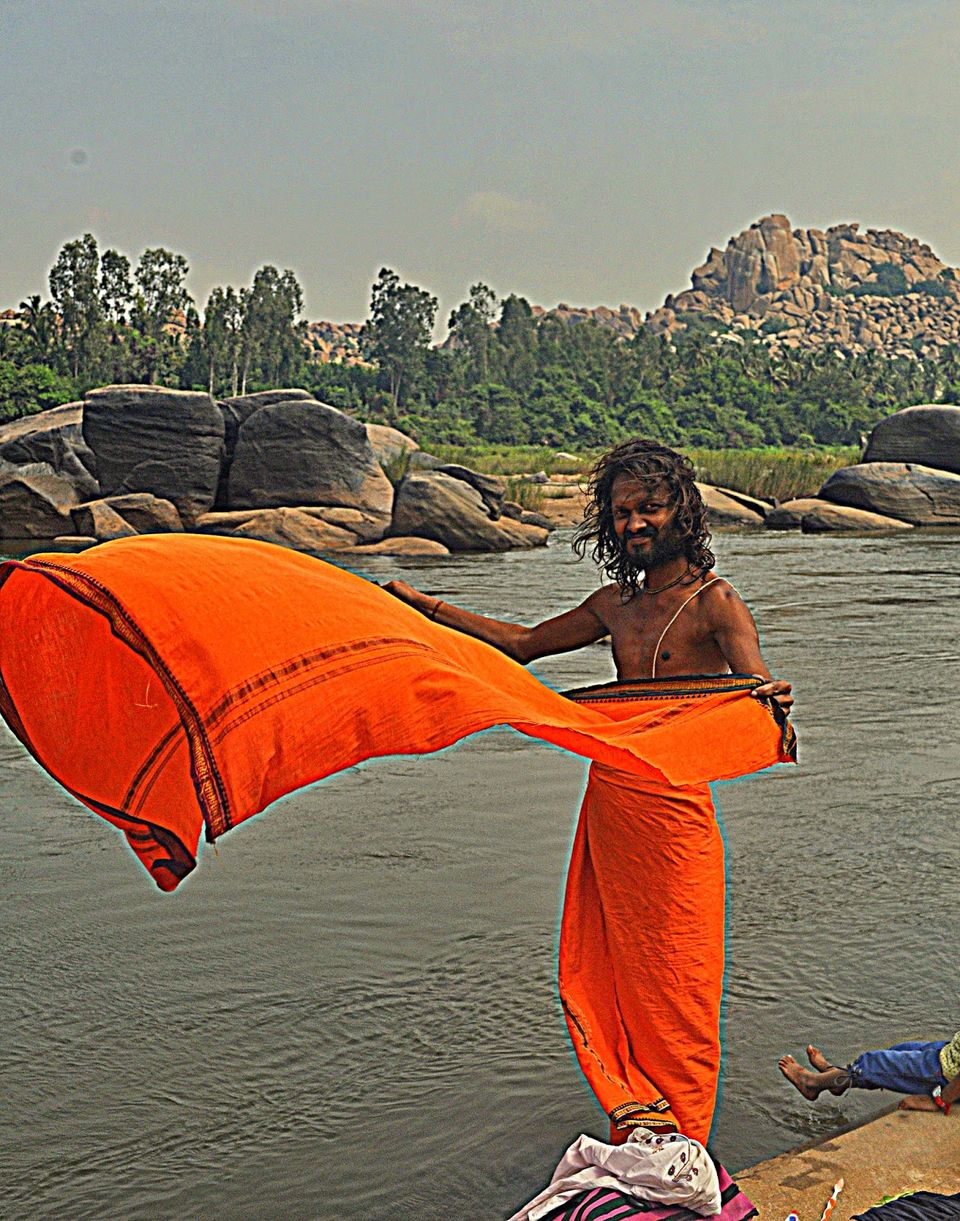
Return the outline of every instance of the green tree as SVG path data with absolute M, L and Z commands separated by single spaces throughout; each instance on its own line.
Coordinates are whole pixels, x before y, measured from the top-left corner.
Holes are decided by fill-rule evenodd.
M 251 289 L 241 291 L 239 300 L 242 318 L 239 337 L 240 392 L 246 393 L 248 380 L 256 374 L 267 385 L 278 386 L 296 379 L 303 362 L 303 337 L 306 324 L 298 319 L 303 307 L 302 291 L 293 271 L 287 269 L 281 274 L 274 266 L 266 265 L 256 272 Z
M 131 276 L 131 266 L 128 258 L 115 250 L 109 249 L 103 252 L 100 262 L 99 294 L 102 313 L 114 327 L 125 322 L 133 300 L 133 286 Z
M 239 295 L 231 285 L 224 288 L 216 287 L 211 291 L 204 313 L 203 327 L 199 337 L 199 344 L 203 357 L 208 391 L 212 396 L 219 385 L 225 385 L 232 397 L 238 393 L 238 367 L 240 347 L 240 335 L 243 322 L 243 313 Z
M 387 379 L 391 401 L 394 412 L 399 408 L 402 392 L 406 390 L 408 394 L 423 366 L 425 356 L 429 348 L 437 307 L 437 298 L 411 284 L 402 284 L 396 273 L 383 267 L 373 285 L 371 294 L 370 319 L 365 323 L 361 333 L 361 347 L 366 358 L 377 362 Z
M 53 305 L 49 302 L 41 304 L 40 294 L 34 294 L 25 301 L 20 302 L 24 330 L 27 341 L 26 355 L 31 362 L 46 364 L 52 358 L 57 340 L 57 318 Z
M 462 351 L 466 358 L 471 382 L 487 383 L 491 378 L 490 355 L 492 343 L 492 329 L 496 315 L 497 299 L 492 289 L 483 283 L 479 282 L 470 288 L 469 299 L 451 313 L 448 323 L 449 337 L 455 350 Z
M 64 365 L 74 377 L 91 374 L 96 357 L 102 317 L 98 280 L 100 259 L 96 239 L 87 232 L 83 237 L 63 245 L 49 276 L 49 287 L 54 306 L 60 318 L 60 348 Z

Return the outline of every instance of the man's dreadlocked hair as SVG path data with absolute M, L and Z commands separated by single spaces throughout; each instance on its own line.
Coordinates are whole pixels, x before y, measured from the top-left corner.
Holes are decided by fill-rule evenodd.
M 662 482 L 668 486 L 670 499 L 678 505 L 672 524 L 691 567 L 703 571 L 714 568 L 715 558 L 709 547 L 710 535 L 705 526 L 705 506 L 696 485 L 694 468 L 689 459 L 665 446 L 647 439 L 634 438 L 619 445 L 600 458 L 591 472 L 588 490 L 591 498 L 573 544 L 575 552 L 582 557 L 592 543 L 592 557 L 602 568 L 606 575 L 619 585 L 624 597 L 628 599 L 638 592 L 640 572 L 622 546 L 614 527 L 612 504 L 612 489 L 615 478 L 624 473 L 651 487 Z

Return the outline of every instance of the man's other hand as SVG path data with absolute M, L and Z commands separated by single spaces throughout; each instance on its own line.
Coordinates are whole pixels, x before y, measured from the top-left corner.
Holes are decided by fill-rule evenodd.
M 784 680 L 770 680 L 755 688 L 750 694 L 755 698 L 760 699 L 769 698 L 776 701 L 785 713 L 789 713 L 795 701 L 792 695 L 792 684 Z

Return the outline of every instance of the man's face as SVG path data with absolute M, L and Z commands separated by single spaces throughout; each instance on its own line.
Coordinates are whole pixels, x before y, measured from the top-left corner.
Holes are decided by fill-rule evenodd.
M 672 525 L 677 507 L 664 481 L 643 481 L 626 474 L 621 474 L 613 481 L 611 498 L 614 528 L 624 553 L 637 569 L 647 571 L 683 554 L 683 547 Z

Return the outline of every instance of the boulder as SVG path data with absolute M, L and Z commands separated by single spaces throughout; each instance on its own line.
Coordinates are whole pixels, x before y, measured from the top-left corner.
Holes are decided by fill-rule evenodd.
M 431 454 L 418 450 L 411 455 L 408 469 L 409 471 L 432 470 L 440 469 L 444 464 L 443 460 Z
M 296 401 L 313 401 L 313 395 L 303 389 L 292 388 L 270 390 L 219 400 L 218 405 L 224 420 L 224 445 L 226 466 L 228 467 L 233 457 L 240 427 L 252 414 L 261 408 L 281 402 Z
M 427 557 L 432 556 L 445 556 L 450 554 L 449 549 L 436 541 L 418 537 L 391 537 L 372 544 L 367 544 L 341 549 L 341 553 L 355 555 L 386 555 Z
M 436 469 L 457 479 L 461 479 L 478 491 L 492 520 L 497 520 L 502 514 L 502 508 L 506 490 L 504 482 L 495 476 L 484 474 L 458 464 L 444 464 Z
M 21 473 L 7 469 L 0 473 L 0 537 L 7 539 L 52 539 L 58 536 L 75 533 L 70 511 L 78 499 L 72 483 L 43 464 L 24 469 L 33 473 Z
M 148 534 L 183 531 L 183 524 L 175 506 L 169 501 L 144 493 L 131 493 L 126 495 L 99 499 L 81 504 L 72 510 L 72 517 L 78 534 L 89 534 L 102 537 L 98 530 L 84 528 L 92 520 L 88 514 L 100 511 L 100 507 L 108 509 L 131 527 L 131 532 L 135 534 Z
M 379 540 L 384 533 L 382 516 L 369 514 L 357 509 L 335 506 L 292 506 L 319 520 L 352 532 L 357 538 L 365 540 Z
M 223 416 L 206 393 L 172 390 L 154 386 L 120 385 L 89 391 L 83 406 L 83 437 L 95 456 L 102 497 L 132 492 L 147 492 L 172 502 L 187 523 L 213 505 L 218 483 L 224 436 Z
M 68 535 L 55 537 L 52 541 L 51 550 L 66 553 L 79 553 L 99 544 L 95 537 Z
M 69 479 L 80 497 L 93 498 L 99 496 L 100 490 L 96 475 L 96 459 L 84 440 L 82 429 L 82 402 L 74 402 L 0 425 L 0 459 L 15 465 L 42 463 L 49 465 L 53 471 Z
M 355 546 L 358 537 L 351 532 L 323 521 L 295 508 L 275 508 L 203 514 L 195 523 L 195 529 L 200 533 L 261 540 L 312 554 L 320 554 Z
M 764 518 L 771 508 L 771 503 L 736 490 L 717 486 L 716 491 Z
M 77 506 L 70 511 L 76 533 L 81 536 L 92 536 L 99 542 L 125 537 L 136 536 L 139 532 L 114 510 L 107 499 L 100 499 Z
M 760 513 L 744 505 L 739 501 L 710 485 L 699 483 L 697 485 L 707 510 L 707 520 L 710 527 L 729 526 L 762 525 L 764 518 Z
M 383 466 L 398 460 L 405 454 L 411 455 L 421 448 L 415 440 L 396 428 L 381 424 L 368 422 L 364 425 L 376 459 Z
M 467 482 L 443 472 L 425 472 L 410 474 L 398 485 L 390 536 L 417 536 L 433 539 L 453 551 L 499 552 L 514 548 L 543 545 L 549 535 L 546 530 L 511 519 L 491 520 L 479 491 Z
M 556 527 L 555 523 L 543 513 L 531 510 L 524 510 L 520 515 L 518 520 L 525 525 L 530 525 L 545 529 L 549 532 L 553 531 Z
M 817 498 L 807 497 L 788 501 L 774 508 L 769 509 L 762 522 L 766 528 L 776 530 L 800 529 L 804 515 L 810 513 L 815 513 L 825 502 Z
M 268 508 L 294 505 L 355 508 L 362 512 L 369 523 L 364 529 L 364 541 L 380 539 L 389 524 L 394 489 L 377 461 L 363 424 L 333 407 L 310 400 L 276 402 L 256 410 L 241 426 L 229 475 L 227 504 L 231 508 Z
M 919 405 L 905 408 L 880 421 L 871 432 L 863 459 L 864 463 L 887 462 L 917 463 L 932 468 L 960 474 L 960 406 L 942 405 Z
M 843 504 L 923 526 L 960 526 L 960 474 L 911 463 L 887 462 L 870 462 L 839 469 L 831 475 L 820 490 L 819 496 L 836 504 Z
M 803 533 L 813 533 L 843 531 L 850 532 L 881 532 L 914 529 L 910 523 L 864 510 L 843 505 L 837 505 L 827 501 L 817 501 L 816 506 L 803 513 L 800 524 Z

